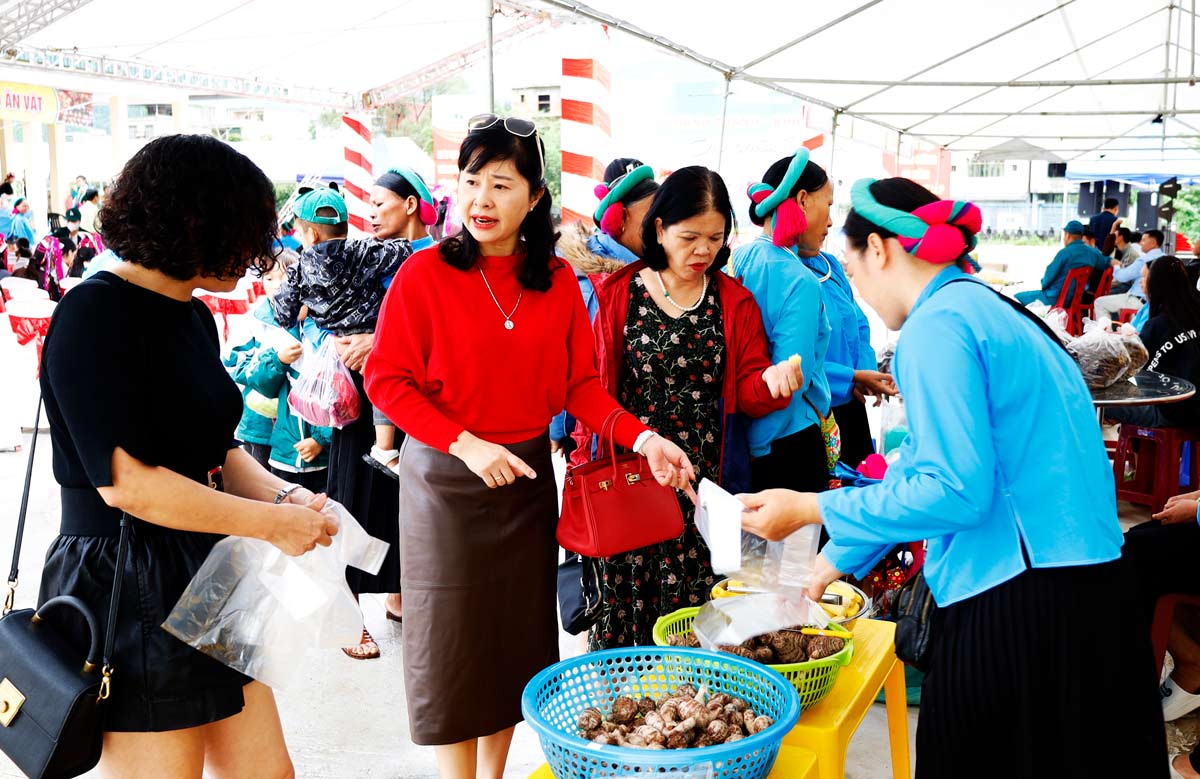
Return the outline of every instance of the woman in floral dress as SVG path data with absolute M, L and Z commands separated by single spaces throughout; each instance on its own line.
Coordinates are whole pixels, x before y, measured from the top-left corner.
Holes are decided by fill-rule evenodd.
M 787 361 L 772 366 L 758 306 L 741 284 L 720 271 L 729 258 L 728 240 L 733 220 L 728 192 L 719 175 L 699 166 L 677 170 L 663 183 L 643 222 L 644 258 L 607 277 L 597 289 L 600 310 L 595 325 L 598 363 L 602 381 L 640 421 L 683 448 L 699 474 L 735 493 L 749 489 L 749 454 L 744 417 L 758 417 L 788 405 L 792 393 L 804 383 L 800 367 Z M 680 538 L 598 561 L 603 604 L 599 620 L 589 634 L 590 650 L 650 643 L 654 621 L 666 613 L 706 601 L 714 581 L 709 552 L 694 523 L 694 506 L 689 495 L 679 494 L 686 526 Z

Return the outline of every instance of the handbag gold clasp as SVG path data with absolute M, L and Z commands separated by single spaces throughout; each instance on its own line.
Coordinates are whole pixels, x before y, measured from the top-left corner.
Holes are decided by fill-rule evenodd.
M 18 582 L 14 580 L 8 582 L 8 589 L 4 600 L 3 613 L 5 615 L 12 611 L 15 601 L 15 593 Z
M 106 664 L 102 670 L 102 677 L 98 697 L 100 701 L 109 699 L 111 691 L 111 677 L 113 673 L 112 667 Z
M 641 478 L 640 474 L 631 473 L 627 473 L 625 477 L 628 485 L 632 485 L 639 482 Z
M 608 491 L 612 485 L 612 482 L 608 480 L 603 480 L 598 483 L 599 488 L 603 491 Z
M 8 728 L 13 720 L 14 720 L 26 699 L 13 683 L 6 677 L 0 683 L 0 725 Z

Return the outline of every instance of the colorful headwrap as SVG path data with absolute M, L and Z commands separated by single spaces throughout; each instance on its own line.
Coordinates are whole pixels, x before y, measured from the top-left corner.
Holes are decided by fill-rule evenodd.
M 98 256 L 106 249 L 99 234 L 80 231 L 75 240 L 78 248 L 92 248 Z
M 35 256 L 40 252 L 43 256 L 44 267 L 42 285 L 42 289 L 49 289 L 49 283 L 52 266 L 50 260 L 53 259 L 54 278 L 57 283 L 67 274 L 63 264 L 63 247 L 61 242 L 52 235 L 48 235 L 38 244 L 34 252 Z
M 861 179 L 853 185 L 851 196 L 853 210 L 871 223 L 885 230 L 896 234 L 903 248 L 915 257 L 934 264 L 957 262 L 967 271 L 971 273 L 968 255 L 976 246 L 976 234 L 982 229 L 982 217 L 980 209 L 972 203 L 963 201 L 941 200 L 922 206 L 911 213 L 880 204 L 871 193 L 870 186 L 875 183 L 875 179 Z M 960 228 L 965 228 L 970 234 L 969 242 Z
M 777 187 L 761 182 L 753 184 L 748 188 L 747 193 L 754 205 L 754 211 L 757 216 L 764 219 L 771 217 L 772 242 L 778 247 L 792 247 L 808 228 L 807 218 L 797 202 L 789 194 L 801 177 L 808 164 L 810 157 L 809 149 L 801 147 L 794 155 L 781 182 Z
M 410 187 L 416 191 L 419 201 L 419 208 L 418 215 L 422 223 L 427 226 L 436 224 L 438 220 L 437 205 L 423 179 L 413 170 L 402 167 L 392 167 L 377 179 L 374 183 L 401 195 L 402 182 L 406 182 Z
M 592 217 L 600 230 L 611 237 L 615 237 L 620 231 L 625 211 L 622 201 L 635 187 L 645 181 L 653 179 L 654 173 L 652 166 L 643 164 L 631 170 L 608 184 L 598 184 L 594 189 L 594 193 L 601 200 Z

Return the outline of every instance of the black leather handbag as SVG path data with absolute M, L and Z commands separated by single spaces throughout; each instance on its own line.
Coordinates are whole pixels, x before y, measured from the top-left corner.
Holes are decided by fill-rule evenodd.
M 0 749 L 30 779 L 68 779 L 87 772 L 99 762 L 102 744 L 101 704 L 110 694 L 113 670 L 110 664 L 123 571 L 129 544 L 129 518 L 123 515 L 107 628 L 102 655 L 97 621 L 85 602 L 67 595 L 50 599 L 38 609 L 12 610 L 18 579 L 18 567 L 28 503 L 42 404 L 39 400 L 20 509 L 15 545 L 3 615 L 0 619 Z M 91 638 L 87 656 L 55 626 L 56 615 L 72 611 L 86 623 Z
M 896 655 L 901 661 L 922 671 L 926 671 L 932 654 L 933 622 L 938 607 L 929 588 L 923 570 L 901 589 L 897 600 L 896 615 L 895 645 Z
M 590 628 L 599 619 L 602 602 L 597 567 L 598 561 L 594 558 L 585 558 L 575 552 L 568 552 L 564 561 L 558 565 L 558 596 L 561 622 L 564 630 L 569 634 L 576 635 Z

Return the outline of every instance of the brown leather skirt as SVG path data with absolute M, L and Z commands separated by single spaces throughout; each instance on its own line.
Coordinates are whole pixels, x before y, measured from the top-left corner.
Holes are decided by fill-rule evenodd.
M 547 435 L 507 447 L 536 471 L 538 479 L 521 478 L 513 485 L 491 490 L 459 460 L 408 437 L 400 456 L 400 510 L 402 590 L 404 597 L 404 674 L 412 741 L 421 745 L 445 745 L 494 734 L 521 721 L 520 700 L 525 684 L 535 673 L 558 660 L 558 633 L 556 612 L 557 498 Z

